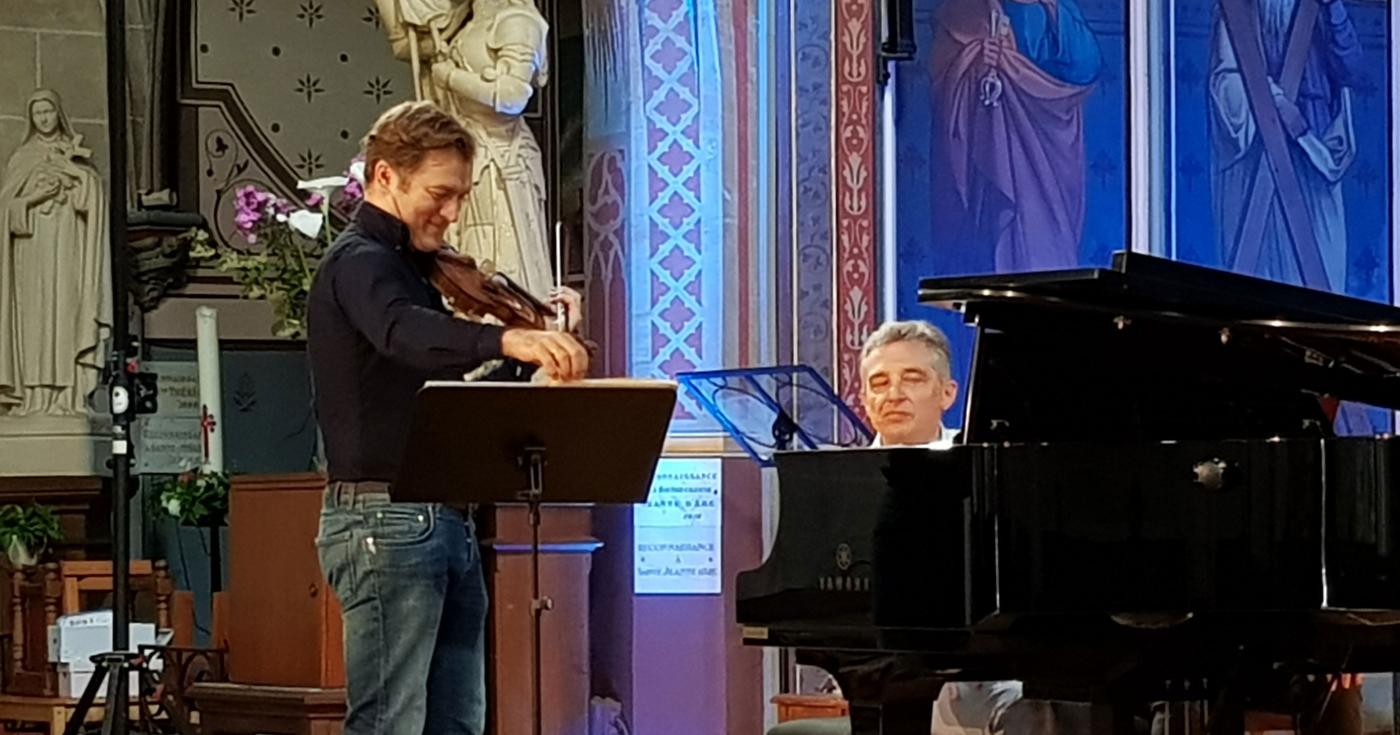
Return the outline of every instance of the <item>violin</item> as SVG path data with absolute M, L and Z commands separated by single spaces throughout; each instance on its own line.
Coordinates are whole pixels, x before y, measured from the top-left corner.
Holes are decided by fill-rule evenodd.
M 504 274 L 497 272 L 489 272 L 480 267 L 472 256 L 444 247 L 434 252 L 428 270 L 428 279 L 454 311 L 471 318 L 493 317 L 507 328 L 548 329 L 550 320 L 559 317 L 557 308 L 543 302 Z M 570 332 L 592 356 L 597 349 L 597 345 Z

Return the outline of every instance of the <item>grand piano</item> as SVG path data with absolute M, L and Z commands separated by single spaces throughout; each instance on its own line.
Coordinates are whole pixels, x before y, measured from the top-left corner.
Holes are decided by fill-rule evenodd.
M 737 619 L 746 644 L 786 648 L 833 674 L 850 702 L 853 733 L 928 733 L 931 702 L 943 681 L 1022 680 L 1026 697 L 1087 703 L 1094 733 L 1141 732 L 1151 702 L 1207 701 L 1211 731 L 1240 733 L 1244 710 L 1265 707 L 1316 719 L 1335 673 L 1400 671 L 1400 442 L 1377 430 L 1400 405 L 1400 308 L 1134 254 L 1118 252 L 1109 268 L 923 280 L 920 302 L 961 312 L 976 337 L 960 443 L 943 452 L 910 447 L 777 453 L 780 522 L 764 564 L 737 579 Z

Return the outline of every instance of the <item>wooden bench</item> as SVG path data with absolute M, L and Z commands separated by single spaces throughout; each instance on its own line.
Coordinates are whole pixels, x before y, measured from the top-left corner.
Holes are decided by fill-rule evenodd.
M 187 689 L 186 696 L 198 712 L 202 735 L 341 735 L 346 709 L 345 689 L 266 686 L 229 683 L 200 682 Z

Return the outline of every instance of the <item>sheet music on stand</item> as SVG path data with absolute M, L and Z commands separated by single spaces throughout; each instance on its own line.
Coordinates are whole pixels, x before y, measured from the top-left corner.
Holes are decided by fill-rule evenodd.
M 874 433 L 847 404 L 840 399 L 821 375 L 808 365 L 779 365 L 762 367 L 686 372 L 677 375 L 677 380 L 685 389 L 761 467 L 773 467 L 773 453 L 778 451 L 811 450 L 866 446 L 874 439 Z

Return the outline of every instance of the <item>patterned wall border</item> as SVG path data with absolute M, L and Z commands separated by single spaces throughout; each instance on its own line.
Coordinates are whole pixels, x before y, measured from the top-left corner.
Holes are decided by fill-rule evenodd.
M 777 329 L 781 360 L 808 365 L 835 385 L 834 326 L 832 131 L 833 127 L 832 5 L 791 0 L 779 8 L 783 29 L 778 85 L 785 103 L 779 114 L 782 130 L 778 140 L 776 173 L 782 178 L 777 195 L 778 290 L 781 301 Z
M 835 254 L 835 302 L 837 389 L 846 402 L 858 407 L 859 385 L 858 375 L 860 347 L 874 327 L 879 300 L 875 279 L 877 254 L 875 244 L 875 105 L 877 85 L 874 75 L 874 9 L 871 0 L 833 0 L 833 34 L 836 117 L 833 152 L 836 233 Z

